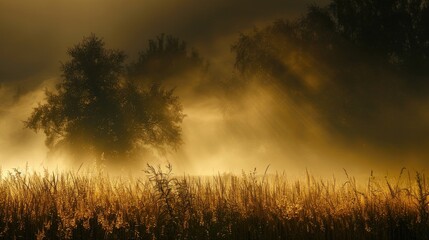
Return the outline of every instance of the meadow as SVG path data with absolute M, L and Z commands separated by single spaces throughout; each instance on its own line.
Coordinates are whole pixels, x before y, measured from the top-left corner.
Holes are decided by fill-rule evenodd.
M 366 182 L 357 183 L 353 177 L 347 175 L 346 181 L 338 182 L 334 179 L 316 179 L 308 174 L 301 180 L 290 180 L 283 174 L 268 175 L 254 171 L 244 172 L 240 175 L 224 174 L 209 177 L 177 176 L 173 174 L 171 165 L 161 167 L 149 165 L 140 176 L 112 176 L 102 171 L 87 172 L 71 171 L 66 172 L 54 171 L 37 172 L 23 171 L 2 171 L 0 177 L 0 239 L 429 239 L 428 206 L 429 191 L 426 177 L 423 173 L 403 171 L 395 178 L 375 178 L 372 173 Z

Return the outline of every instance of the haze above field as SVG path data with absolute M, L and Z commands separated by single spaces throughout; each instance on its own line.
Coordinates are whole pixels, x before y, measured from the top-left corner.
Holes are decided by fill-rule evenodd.
M 22 121 L 26 120 L 35 106 L 43 100 L 45 88 L 52 89 L 60 79 L 60 63 L 67 60 L 66 50 L 92 33 L 103 38 L 109 48 L 122 49 L 127 53 L 129 62 L 136 58 L 138 51 L 145 49 L 148 41 L 163 33 L 174 35 L 187 42 L 188 47 L 196 50 L 209 65 L 207 78 L 213 83 L 225 82 L 235 77 L 234 56 L 230 47 L 237 42 L 241 33 L 252 33 L 254 27 L 261 29 L 278 19 L 293 19 L 304 15 L 311 1 L 290 0 L 248 1 L 241 0 L 235 1 L 220 0 L 207 2 L 194 0 L 178 1 L 99 0 L 57 1 L 50 0 L 30 1 L 14 1 L 0 0 L 0 163 L 4 169 L 23 166 L 28 162 L 31 167 L 47 166 L 46 154 L 48 150 L 44 145 L 44 135 L 25 129 Z M 281 89 L 265 88 L 257 84 L 251 87 L 231 105 L 231 97 L 226 101 L 224 92 L 215 84 L 204 85 L 202 89 L 210 94 L 201 94 L 200 80 L 190 74 L 184 79 L 176 82 L 176 91 L 184 107 L 183 137 L 184 143 L 180 149 L 151 162 L 171 160 L 177 172 L 185 172 L 193 174 L 216 174 L 216 172 L 250 170 L 256 167 L 260 173 L 270 164 L 270 171 L 286 171 L 289 175 L 302 174 L 306 168 L 317 175 L 329 176 L 340 173 L 344 167 L 353 175 L 368 174 L 371 169 L 384 173 L 391 171 L 398 172 L 401 167 L 423 170 L 427 167 L 429 116 L 426 111 L 429 104 L 427 97 L 417 97 L 398 91 L 398 107 L 382 97 L 376 99 L 387 106 L 377 117 L 376 123 L 369 119 L 363 131 L 339 134 L 321 119 L 319 111 L 310 103 L 319 101 L 311 98 L 309 104 L 299 105 L 295 103 L 292 96 L 281 92 Z M 323 78 L 333 75 L 336 69 L 324 69 L 315 66 L 315 71 L 308 72 L 298 66 L 296 71 L 309 75 L 316 87 L 323 82 Z M 384 75 L 372 76 L 373 70 L 364 64 L 361 71 L 368 72 L 368 79 L 379 78 L 400 78 L 388 70 Z M 60 167 L 64 165 L 59 157 L 57 161 L 48 163 Z M 336 111 L 330 111 L 327 120 L 336 117 Z M 357 108 L 369 103 L 362 99 L 361 105 L 357 104 Z M 317 1 L 322 6 L 329 1 Z M 370 84 L 366 90 L 373 92 Z M 376 90 L 371 96 L 380 94 Z

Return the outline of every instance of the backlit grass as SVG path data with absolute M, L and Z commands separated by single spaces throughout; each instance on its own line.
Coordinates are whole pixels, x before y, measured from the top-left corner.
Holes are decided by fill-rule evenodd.
M 358 184 L 353 178 L 348 176 L 345 182 L 340 182 L 315 179 L 308 174 L 303 181 L 292 181 L 280 174 L 269 176 L 256 174 L 256 172 L 244 173 L 240 176 L 228 174 L 206 177 L 174 176 L 170 165 L 165 168 L 149 166 L 139 177 L 110 177 L 104 172 L 85 173 L 69 172 L 2 172 L 0 183 L 0 239 L 429 239 L 428 210 L 429 191 L 426 177 L 420 173 L 409 173 L 404 171 L 395 179 L 380 179 L 370 176 L 367 182 Z

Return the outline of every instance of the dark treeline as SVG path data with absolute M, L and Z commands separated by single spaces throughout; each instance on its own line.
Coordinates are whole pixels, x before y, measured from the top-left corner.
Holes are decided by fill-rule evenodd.
M 353 139 L 391 149 L 406 145 L 415 146 L 427 143 L 427 136 L 429 129 L 424 113 L 419 109 L 426 100 L 429 89 L 429 31 L 426 27 L 429 23 L 429 2 L 422 0 L 388 0 L 384 1 L 362 0 L 334 0 L 327 6 L 323 7 L 315 5 L 309 7 L 307 13 L 299 19 L 291 20 L 279 20 L 264 28 L 248 34 L 242 34 L 232 49 L 236 56 L 235 66 L 243 82 L 256 81 L 280 90 L 279 99 L 288 95 L 297 106 L 309 105 L 317 111 L 318 117 L 328 130 L 346 140 Z

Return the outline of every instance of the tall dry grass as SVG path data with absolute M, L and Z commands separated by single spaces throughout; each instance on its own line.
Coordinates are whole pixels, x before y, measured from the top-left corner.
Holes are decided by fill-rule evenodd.
M 411 174 L 404 171 L 395 179 L 377 179 L 371 175 L 364 187 L 358 187 L 355 179 L 347 175 L 347 180 L 341 183 L 313 178 L 309 173 L 304 181 L 290 181 L 284 175 L 260 176 L 256 172 L 244 173 L 240 176 L 228 174 L 206 177 L 174 176 L 170 165 L 165 168 L 149 166 L 141 177 L 112 177 L 102 172 L 88 172 L 84 174 L 75 172 L 13 172 L 2 172 L 0 176 L 0 239 L 429 239 L 428 211 L 429 193 L 426 177 L 420 173 Z

